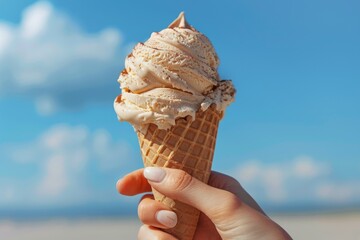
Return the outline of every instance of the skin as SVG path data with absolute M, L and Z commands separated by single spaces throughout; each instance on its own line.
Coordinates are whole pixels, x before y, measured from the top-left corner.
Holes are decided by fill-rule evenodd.
M 200 240 L 204 239 L 215 240 L 225 239 L 226 240 L 240 240 L 244 239 L 249 240 L 287 240 L 292 238 L 281 227 L 269 218 L 254 200 L 242 187 L 234 178 L 217 172 L 212 172 L 209 180 L 208 185 L 203 183 L 192 177 L 182 170 L 163 168 L 147 168 L 146 170 L 140 169 L 128 174 L 118 181 L 116 187 L 120 194 L 131 196 L 148 192 L 151 192 L 151 187 L 173 199 L 181 201 L 197 208 L 202 212 L 200 216 L 198 226 L 193 240 Z M 142 198 L 138 206 L 138 215 L 143 224 L 139 230 L 138 235 L 138 240 L 175 240 L 176 238 L 160 230 L 167 228 L 172 224 L 174 225 L 174 218 L 168 219 L 164 224 L 158 221 L 160 213 L 163 209 L 167 214 L 170 209 L 161 203 L 155 201 L 151 194 L 146 194 Z

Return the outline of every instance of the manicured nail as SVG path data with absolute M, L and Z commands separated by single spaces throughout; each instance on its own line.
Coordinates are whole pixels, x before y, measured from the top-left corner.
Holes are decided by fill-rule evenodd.
M 165 172 L 162 168 L 154 167 L 146 167 L 144 171 L 144 177 L 150 181 L 157 182 L 161 182 L 164 178 L 166 173 Z
M 157 221 L 167 227 L 172 228 L 176 226 L 177 222 L 177 217 L 176 213 L 171 211 L 165 210 L 161 210 L 157 212 L 155 218 L 156 216 Z

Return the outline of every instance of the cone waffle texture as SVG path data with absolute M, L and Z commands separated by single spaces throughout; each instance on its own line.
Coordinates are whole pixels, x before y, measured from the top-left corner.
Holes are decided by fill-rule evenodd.
M 194 177 L 206 183 L 209 179 L 214 152 L 217 132 L 219 122 L 222 117 L 222 113 L 217 112 L 214 107 L 211 107 L 204 112 L 198 112 L 194 121 L 189 117 L 185 119 L 178 119 L 175 126 L 167 130 L 160 129 L 154 124 L 149 124 L 146 130 L 137 131 L 140 146 L 145 167 L 154 166 L 182 169 Z M 156 200 L 161 202 L 172 208 L 176 213 L 178 217 L 178 224 L 173 228 L 165 230 L 167 232 L 175 236 L 180 240 L 192 240 L 195 232 L 200 212 L 196 209 L 179 201 L 175 201 L 165 196 L 153 189 L 154 196 Z

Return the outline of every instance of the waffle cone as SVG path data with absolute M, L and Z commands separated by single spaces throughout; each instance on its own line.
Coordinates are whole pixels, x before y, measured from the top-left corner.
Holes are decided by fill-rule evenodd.
M 149 124 L 146 130 L 137 131 L 140 146 L 143 160 L 145 167 L 152 166 L 181 169 L 203 182 L 207 183 L 211 172 L 212 161 L 214 153 L 217 131 L 219 122 L 222 117 L 222 113 L 219 113 L 213 106 L 204 111 L 197 112 L 194 122 L 191 117 L 184 119 L 178 119 L 175 125 L 168 130 L 159 129 L 155 124 Z M 195 232 L 200 212 L 196 209 L 179 201 L 175 201 L 167 197 L 153 189 L 153 193 L 156 200 L 161 202 L 173 209 L 178 217 L 178 223 L 174 228 L 163 230 L 182 240 L 192 240 Z

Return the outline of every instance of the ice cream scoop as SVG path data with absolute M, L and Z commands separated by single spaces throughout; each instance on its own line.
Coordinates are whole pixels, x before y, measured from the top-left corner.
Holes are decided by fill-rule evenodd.
M 194 120 L 196 113 L 200 110 L 204 111 L 213 104 L 219 112 L 223 112 L 228 105 L 233 101 L 235 91 L 231 81 L 221 80 L 217 71 L 219 60 L 214 48 L 208 38 L 188 24 L 182 12 L 178 18 L 165 29 L 159 32 L 152 33 L 150 38 L 144 43 L 138 43 L 125 60 L 125 68 L 121 73 L 118 80 L 122 90 L 122 97 L 116 99 L 114 106 L 119 120 L 130 122 L 135 128 L 139 129 L 143 126 L 150 123 L 156 124 L 161 129 L 168 129 L 175 124 L 176 119 L 191 116 Z

